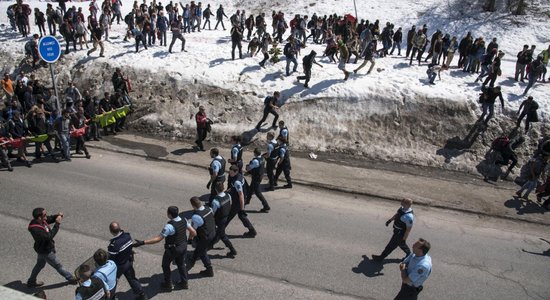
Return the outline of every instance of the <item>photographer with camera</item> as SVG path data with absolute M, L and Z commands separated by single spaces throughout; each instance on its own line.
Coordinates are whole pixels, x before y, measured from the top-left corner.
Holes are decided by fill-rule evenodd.
M 37 276 L 47 263 L 56 269 L 56 271 L 66 279 L 69 284 L 75 285 L 78 281 L 72 274 L 64 269 L 62 265 L 56 257 L 55 244 L 53 239 L 59 230 L 59 227 L 64 216 L 62 212 L 60 212 L 56 215 L 48 216 L 44 208 L 35 208 L 32 213 L 33 217 L 28 226 L 29 231 L 33 237 L 34 241 L 34 249 L 37 254 L 37 261 L 27 282 L 27 287 L 32 288 L 41 286 L 45 283 L 37 280 Z M 52 229 L 49 224 L 55 222 Z

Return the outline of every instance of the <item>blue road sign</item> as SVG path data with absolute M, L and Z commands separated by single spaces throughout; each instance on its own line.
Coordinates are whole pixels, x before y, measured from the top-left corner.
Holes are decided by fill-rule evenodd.
M 61 49 L 59 41 L 53 36 L 43 36 L 39 41 L 38 47 L 38 51 L 40 56 L 44 61 L 48 63 L 52 63 L 56 62 L 59 58 L 61 54 Z

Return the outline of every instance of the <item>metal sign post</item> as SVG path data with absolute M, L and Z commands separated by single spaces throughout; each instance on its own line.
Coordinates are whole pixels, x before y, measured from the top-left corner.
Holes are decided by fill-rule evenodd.
M 61 114 L 60 109 L 59 97 L 58 95 L 54 73 L 53 69 L 53 65 L 59 58 L 61 54 L 61 47 L 59 41 L 55 37 L 50 35 L 51 36 L 45 36 L 40 39 L 38 45 L 38 51 L 40 56 L 49 66 L 52 82 L 54 88 L 54 92 L 56 99 L 57 112 L 58 116 Z

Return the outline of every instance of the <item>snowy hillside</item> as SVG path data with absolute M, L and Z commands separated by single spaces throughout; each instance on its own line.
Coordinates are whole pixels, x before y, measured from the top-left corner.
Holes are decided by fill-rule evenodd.
M 205 31 L 186 34 L 186 53 L 179 53 L 179 40 L 171 55 L 166 47 L 154 46 L 135 54 L 134 42 L 122 42 L 126 25 L 113 25 L 110 42 L 105 43 L 105 58 L 98 58 L 97 52 L 88 57 L 81 51 L 64 56 L 56 67 L 60 84 L 72 78 L 80 88 L 90 88 L 99 94 L 112 88 L 109 79 L 114 67 L 122 66 L 135 83 L 133 96 L 141 106 L 136 115 L 141 117 L 133 123 L 135 127 L 167 136 L 190 137 L 194 134 L 194 122 L 188 118 L 199 103 L 206 105 L 207 113 L 217 122 L 213 139 L 228 141 L 228 136 L 244 132 L 250 140 L 256 132 L 252 129 L 261 116 L 263 98 L 277 89 L 281 91 L 284 105 L 279 112 L 293 132 L 293 147 L 304 150 L 354 153 L 370 158 L 400 161 L 472 171 L 484 155 L 492 137 L 512 129 L 514 113 L 523 99 L 521 95 L 526 84 L 513 81 L 516 56 L 524 44 L 537 45 L 537 54 L 550 45 L 548 30 L 548 15 L 513 16 L 501 13 L 482 13 L 479 5 L 469 5 L 470 1 L 407 0 L 379 1 L 357 0 L 358 19 L 380 20 L 381 25 L 388 21 L 403 29 L 405 35 L 411 25 L 428 25 L 428 38 L 437 29 L 461 39 L 468 30 L 474 37 L 483 36 L 485 40 L 498 39 L 500 49 L 506 53 L 503 62 L 503 74 L 495 84 L 502 85 L 506 103 L 503 117 L 498 107 L 496 119 L 491 122 L 488 130 L 472 143 L 470 149 L 443 149 L 458 140 L 466 140 L 471 126 L 480 114 L 477 101 L 481 85 L 473 83 L 477 75 L 469 75 L 455 68 L 442 74 L 442 80 L 433 85 L 427 83 L 426 66 L 409 66 L 404 57 L 394 56 L 377 59 L 374 73 L 366 75 L 366 68 L 344 82 L 342 72 L 322 54 L 325 46 L 308 44 L 301 56 L 315 50 L 318 54 L 317 59 L 325 68 L 314 67 L 309 90 L 296 82 L 295 73 L 288 77 L 284 76 L 285 60 L 262 69 L 258 65 L 262 55 L 231 61 L 229 31 Z M 245 9 L 248 14 L 264 11 L 270 25 L 272 9 L 284 11 L 288 20 L 295 14 L 320 15 L 354 13 L 353 1 L 330 0 L 310 1 L 241 1 L 211 2 L 214 11 L 221 2 L 228 17 L 238 9 Z M 0 19 L 4 25 L 0 33 L 3 71 L 13 72 L 18 68 L 12 62 L 21 60 L 25 39 L 15 35 L 8 28 L 7 16 L 3 14 Z M 537 124 L 527 141 L 537 140 L 540 129 L 548 121 L 550 85 L 539 83 L 529 92 L 541 106 L 539 113 L 544 122 Z M 533 1 L 540 11 L 550 11 L 550 5 L 542 1 Z M 45 11 L 46 2 L 27 1 L 30 5 Z M 123 1 L 123 16 L 129 11 L 133 1 Z M 87 16 L 88 2 L 69 2 L 68 5 L 83 6 Z M 4 13 L 11 2 L 2 1 L 0 7 Z M 38 74 L 48 75 L 47 70 L 41 69 Z M 265 139 L 263 133 L 253 138 Z M 358 65 L 348 64 L 349 71 Z M 458 53 L 451 65 L 456 66 Z M 230 20 L 224 20 L 227 29 Z

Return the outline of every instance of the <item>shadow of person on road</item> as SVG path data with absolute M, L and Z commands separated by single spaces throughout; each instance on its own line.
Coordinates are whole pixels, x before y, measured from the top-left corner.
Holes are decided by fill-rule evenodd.
M 38 288 L 31 288 L 27 287 L 27 285 L 20 280 L 16 280 L 18 281 L 13 281 L 6 284 L 4 286 L 9 288 L 15 290 L 28 294 L 30 293 L 34 293 L 40 290 L 47 290 L 54 289 L 62 287 L 69 285 L 68 282 L 65 281 L 53 284 L 47 285 L 42 286 Z
M 524 249 L 522 249 L 523 252 L 535 255 L 545 256 L 550 257 L 550 249 L 547 250 L 541 253 L 536 252 L 528 251 Z M 538 238 L 541 240 L 549 244 L 550 244 L 550 241 L 547 240 L 543 238 Z
M 511 199 L 507 200 L 504 204 L 504 206 L 508 208 L 512 208 L 516 210 L 518 215 L 529 214 L 535 213 L 544 214 L 546 211 L 541 205 L 529 200 L 524 200 L 526 199 L 515 197 L 515 196 Z
M 183 149 L 180 149 L 174 150 L 170 152 L 171 154 L 181 156 L 188 153 L 197 153 L 199 148 L 193 147 L 189 149 L 181 148 Z
M 384 264 L 389 263 L 397 263 L 402 260 L 396 259 L 385 259 L 381 262 L 376 262 L 371 259 L 366 255 L 362 256 L 363 260 L 357 266 L 352 268 L 352 271 L 357 274 L 362 274 L 368 277 L 372 277 L 383 276 L 385 273 L 381 272 L 384 268 Z

